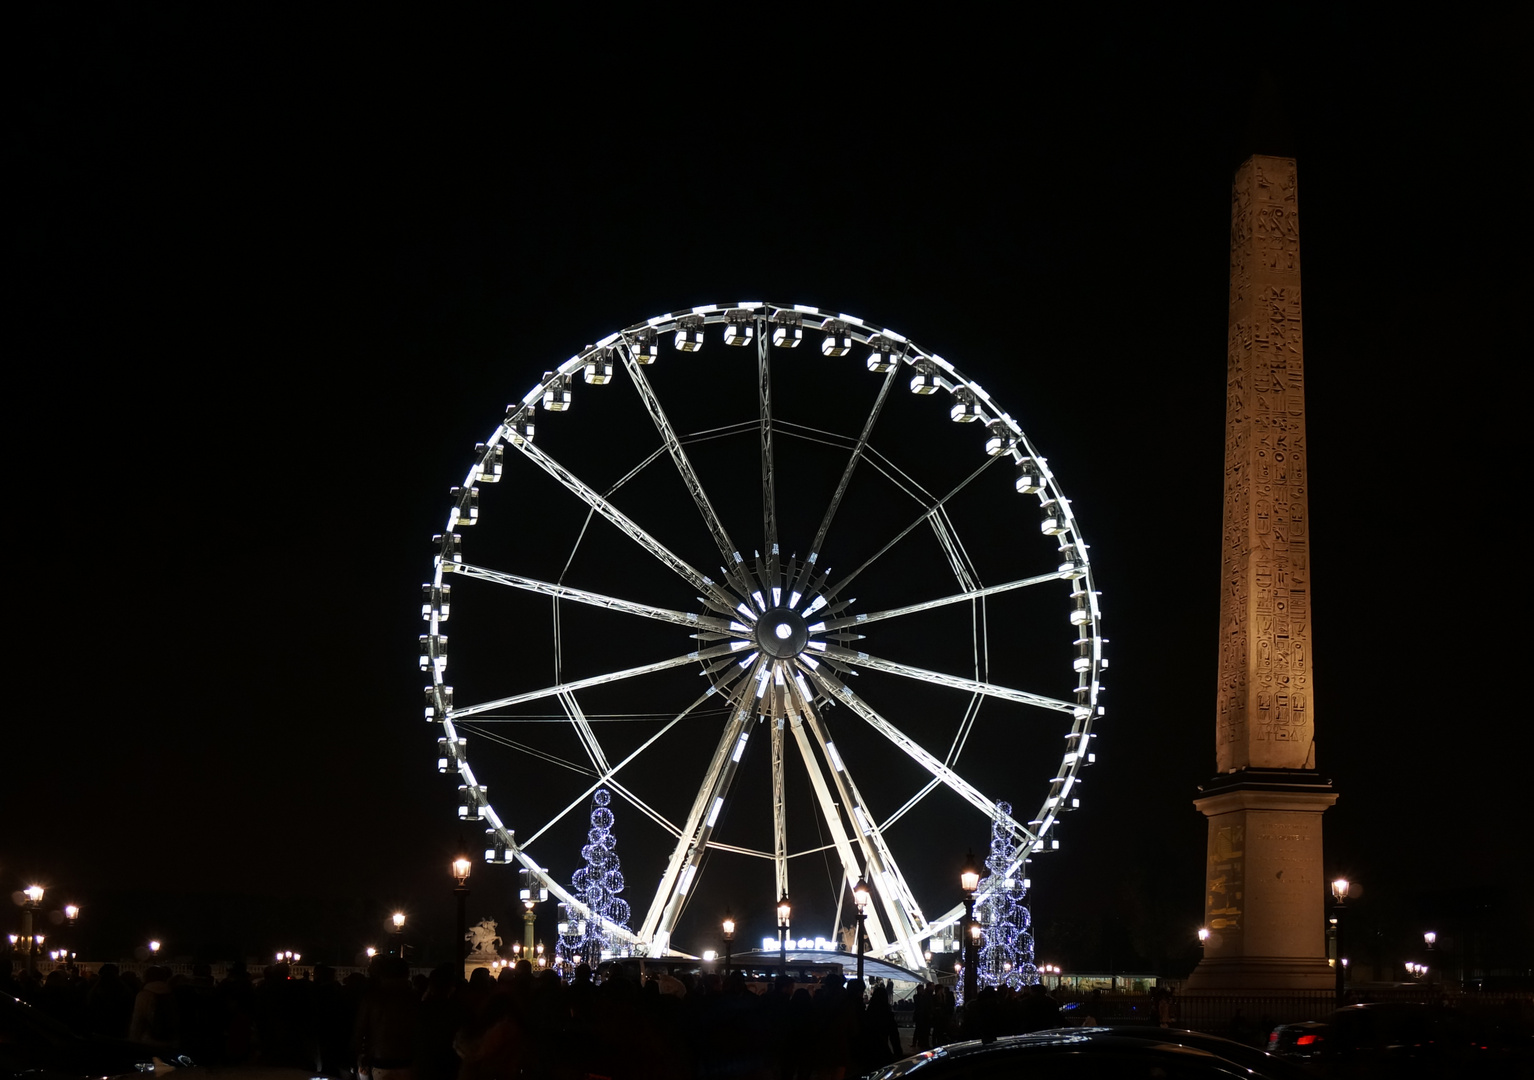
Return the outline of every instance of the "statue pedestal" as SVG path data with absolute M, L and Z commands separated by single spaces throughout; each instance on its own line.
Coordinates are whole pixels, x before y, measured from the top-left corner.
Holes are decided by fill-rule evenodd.
M 463 969 L 464 979 L 468 979 L 476 968 L 484 968 L 493 973 L 495 969 L 491 965 L 499 961 L 504 967 L 506 962 L 498 955 L 491 953 L 480 953 L 471 955 L 464 960 Z
M 1239 990 L 1330 990 L 1336 985 L 1325 955 L 1325 881 L 1320 814 L 1338 799 L 1330 784 L 1312 770 L 1245 769 L 1213 779 L 1195 804 L 1210 820 L 1206 870 L 1206 926 L 1210 932 L 1203 959 L 1185 984 L 1185 993 Z

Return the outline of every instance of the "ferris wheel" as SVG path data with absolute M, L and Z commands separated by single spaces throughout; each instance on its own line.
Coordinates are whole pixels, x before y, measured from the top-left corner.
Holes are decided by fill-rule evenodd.
M 519 863 L 574 912 L 588 912 L 568 887 L 596 792 L 611 792 L 636 925 L 609 928 L 613 938 L 650 955 L 687 951 L 685 912 L 714 870 L 773 902 L 824 890 L 824 933 L 833 936 L 854 884 L 866 881 L 874 901 L 866 923 L 871 954 L 927 971 L 926 951 L 964 915 L 951 889 L 929 889 L 910 868 L 930 865 L 934 844 L 963 847 L 999 824 L 1015 842 L 1011 877 L 1035 854 L 1059 845 L 1059 817 L 1077 804 L 1100 704 L 1104 638 L 1087 546 L 1051 469 L 1011 414 L 951 363 L 890 328 L 808 306 L 742 302 L 661 314 L 589 345 L 536 381 L 480 444 L 452 499 L 422 599 L 426 719 L 440 728 L 438 769 L 459 779 L 459 817 L 485 823 L 487 861 Z

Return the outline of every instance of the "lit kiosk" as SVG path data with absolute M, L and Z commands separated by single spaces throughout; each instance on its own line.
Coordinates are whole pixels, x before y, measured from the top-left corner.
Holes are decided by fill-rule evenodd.
M 1321 816 L 1338 796 L 1316 770 L 1307 497 L 1308 460 L 1305 421 L 1296 161 L 1290 158 L 1257 155 L 1242 164 L 1234 177 L 1232 210 L 1216 751 L 1218 774 L 1203 786 L 1195 805 L 1208 819 L 1203 958 L 1184 987 L 1190 993 L 1238 990 L 1332 989 L 1335 977 L 1326 959 L 1326 899 Z

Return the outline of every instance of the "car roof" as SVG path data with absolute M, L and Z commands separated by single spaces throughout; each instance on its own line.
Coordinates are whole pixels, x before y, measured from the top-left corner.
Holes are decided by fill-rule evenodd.
M 1095 1049 L 1200 1061 L 1216 1066 L 1227 1065 L 1239 1071 L 1262 1070 L 1250 1073 L 1255 1077 L 1276 1077 L 1280 1080 L 1301 1075 L 1292 1065 L 1238 1043 L 1198 1033 L 1146 1027 L 1137 1029 L 1119 1028 L 1065 1028 L 1027 1034 L 1002 1036 L 990 1041 L 968 1040 L 945 1045 L 906 1059 L 871 1075 L 881 1080 L 892 1080 L 907 1076 L 921 1077 L 928 1068 L 941 1072 L 939 1063 L 954 1061 L 979 1062 L 990 1056 L 1086 1052 Z M 1219 1052 L 1223 1044 L 1237 1049 L 1245 1060 Z

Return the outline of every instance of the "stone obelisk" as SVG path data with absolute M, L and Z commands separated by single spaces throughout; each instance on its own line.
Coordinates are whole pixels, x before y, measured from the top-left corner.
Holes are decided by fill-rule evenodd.
M 1187 990 L 1332 988 L 1334 979 L 1326 960 L 1322 812 L 1338 798 L 1315 768 L 1303 356 L 1296 162 L 1290 158 L 1258 155 L 1240 165 L 1233 184 L 1219 664 L 1216 728 L 1217 777 L 1203 785 L 1195 806 L 1208 817 L 1205 926 L 1210 930 L 1203 959 L 1188 981 Z

